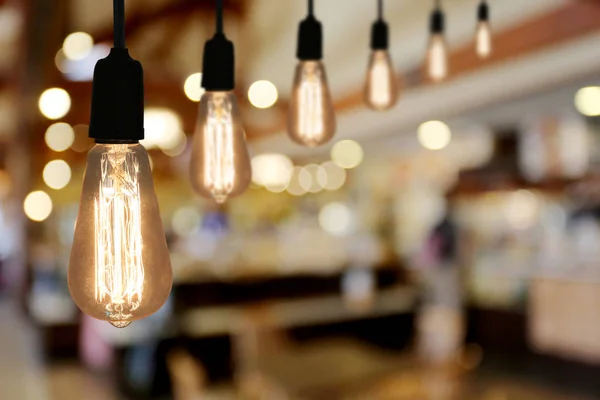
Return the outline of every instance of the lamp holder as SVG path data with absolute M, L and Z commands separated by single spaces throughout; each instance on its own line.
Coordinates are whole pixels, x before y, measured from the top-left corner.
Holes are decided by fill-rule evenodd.
M 482 1 L 479 5 L 478 10 L 478 19 L 480 22 L 484 22 L 489 21 L 489 14 L 490 14 L 489 10 L 489 6 L 486 1 Z
M 235 56 L 233 43 L 227 39 L 223 33 L 216 32 L 213 37 L 205 43 L 203 61 L 202 87 L 208 91 L 230 91 L 234 89 L 235 85 Z
M 371 50 L 387 50 L 389 46 L 389 30 L 388 25 L 383 19 L 379 19 L 372 24 L 371 35 Z
M 431 14 L 430 23 L 430 33 L 435 34 L 440 34 L 444 33 L 445 27 L 445 17 L 443 12 L 440 8 L 436 8 Z
M 299 25 L 298 33 L 297 58 L 303 61 L 320 60 L 323 58 L 323 38 L 322 25 L 311 12 Z
M 113 48 L 107 57 L 98 61 L 95 67 L 93 83 L 89 137 L 96 139 L 96 143 L 136 143 L 144 138 L 144 96 L 143 69 L 141 63 L 131 58 L 127 49 Z

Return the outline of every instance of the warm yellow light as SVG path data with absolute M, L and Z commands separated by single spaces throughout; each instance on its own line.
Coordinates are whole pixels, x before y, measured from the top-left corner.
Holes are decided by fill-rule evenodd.
M 448 76 L 448 51 L 444 36 L 441 34 L 433 34 L 431 37 L 427 52 L 427 72 L 430 79 L 435 82 L 441 82 Z
M 301 196 L 307 193 L 307 190 L 304 189 L 300 182 L 300 174 L 303 169 L 302 167 L 296 166 L 293 170 L 287 190 L 288 193 L 294 196 Z
M 182 123 L 180 118 L 173 110 L 166 108 L 146 108 L 144 114 L 144 119 L 145 139 L 139 142 L 148 149 L 159 148 L 169 150 L 177 147 L 181 141 L 182 129 Z
M 254 106 L 258 108 L 264 109 L 273 106 L 276 102 L 278 98 L 278 93 L 277 89 L 275 85 L 269 81 L 264 80 L 260 80 L 253 83 L 250 87 L 248 91 L 248 96 L 250 103 Z
M 39 99 L 38 105 L 41 112 L 46 118 L 54 120 L 64 117 L 69 111 L 71 107 L 71 99 L 68 93 L 64 89 L 58 88 L 52 88 L 43 92 Z
M 362 163 L 364 156 L 363 148 L 358 142 L 351 140 L 343 140 L 336 143 L 331 150 L 331 158 L 334 163 L 343 168 L 347 169 L 351 169 L 356 167 Z
M 48 128 L 45 134 L 45 141 L 48 147 L 52 150 L 57 152 L 61 152 L 66 150 L 70 148 L 73 144 L 75 139 L 75 133 L 73 128 L 69 124 L 65 123 L 55 123 Z
M 329 161 L 321 164 L 322 170 L 320 181 L 325 189 L 330 191 L 334 191 L 339 189 L 343 186 L 346 181 L 347 175 L 346 170 L 342 168 L 333 162 Z
M 76 152 L 86 152 L 94 146 L 94 140 L 89 137 L 89 126 L 84 124 L 74 125 L 73 129 L 75 135 L 73 144 L 71 145 L 71 149 Z
M 600 87 L 594 86 L 592 87 L 586 87 L 582 88 L 576 93 L 575 100 L 575 105 L 578 111 L 583 115 L 591 117 L 600 116 Z
M 319 223 L 322 229 L 332 235 L 342 237 L 350 235 L 354 231 L 355 225 L 355 220 L 351 209 L 346 204 L 334 202 L 329 204 L 322 208 L 319 214 Z
M 178 135 L 168 144 L 161 147 L 163 153 L 170 157 L 175 157 L 180 155 L 186 150 L 187 146 L 187 137 L 184 132 L 180 131 Z
M 58 190 L 63 188 L 70 182 L 71 178 L 71 169 L 67 162 L 63 160 L 53 160 L 46 164 L 43 171 L 43 179 L 47 186 L 53 189 Z
M 492 35 L 490 26 L 488 21 L 480 21 L 476 29 L 476 52 L 480 58 L 486 58 L 490 56 L 492 51 Z
M 439 150 L 444 148 L 451 142 L 451 132 L 449 127 L 444 123 L 440 121 L 429 121 L 420 125 L 418 132 L 418 139 L 420 144 L 427 149 L 432 150 Z
M 88 34 L 84 32 L 76 32 L 67 36 L 64 41 L 62 50 L 66 58 L 72 60 L 80 60 L 88 56 L 93 48 L 94 42 L 93 38 Z
M 34 191 L 27 195 L 24 202 L 24 211 L 27 217 L 32 220 L 39 222 L 43 221 L 48 218 L 52 211 L 53 206 L 52 201 L 49 195 L 43 191 Z
M 201 98 L 205 91 L 201 86 L 202 78 L 202 73 L 194 73 L 187 78 L 184 84 L 184 91 L 187 97 L 191 100 L 195 102 L 199 102 Z
M 288 186 L 293 173 L 294 167 L 292 161 L 286 156 L 282 154 L 262 154 L 255 156 L 252 160 L 252 179 L 255 184 L 263 186 L 269 190 L 276 193 L 283 192 Z
M 323 177 L 327 175 L 323 168 L 319 165 L 311 164 L 304 167 L 299 171 L 299 175 L 298 177 L 300 185 L 305 191 L 312 193 L 317 193 L 323 190 L 326 183 L 326 177 L 324 182 Z

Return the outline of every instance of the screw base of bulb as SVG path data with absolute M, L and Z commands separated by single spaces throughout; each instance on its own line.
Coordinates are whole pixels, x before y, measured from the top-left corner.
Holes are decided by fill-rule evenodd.
M 124 328 L 128 326 L 133 322 L 129 320 L 124 320 L 122 321 L 109 321 L 109 323 L 113 326 L 117 328 Z

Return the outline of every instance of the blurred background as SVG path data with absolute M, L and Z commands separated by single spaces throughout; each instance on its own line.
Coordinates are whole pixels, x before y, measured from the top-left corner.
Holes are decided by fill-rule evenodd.
M 87 152 L 94 143 L 87 137 L 93 64 L 108 53 L 112 42 L 112 3 L 107 0 L 2 0 L 0 12 L 0 398 L 26 400 L 246 399 L 477 400 L 583 400 L 600 398 L 600 148 L 600 28 L 600 0 L 490 0 L 494 53 L 482 62 L 474 52 L 477 0 L 442 1 L 447 17 L 450 76 L 442 85 L 428 82 L 423 64 L 433 0 L 387 0 L 386 15 L 391 31 L 391 54 L 403 88 L 399 105 L 383 114 L 366 109 L 362 95 L 368 58 L 370 25 L 376 17 L 375 0 L 321 0 L 315 10 L 325 29 L 325 60 L 338 119 L 338 134 L 329 146 L 311 150 L 292 144 L 285 133 L 286 111 L 294 71 L 297 24 L 306 14 L 305 1 L 225 0 L 225 31 L 236 44 L 238 97 L 253 160 L 253 184 L 246 194 L 221 206 L 193 195 L 187 176 L 191 138 L 197 113 L 203 44 L 214 31 L 214 0 L 127 0 L 127 28 L 129 52 L 145 66 L 146 139 L 176 280 L 170 299 L 160 312 L 123 330 L 81 315 L 69 297 L 66 274 Z

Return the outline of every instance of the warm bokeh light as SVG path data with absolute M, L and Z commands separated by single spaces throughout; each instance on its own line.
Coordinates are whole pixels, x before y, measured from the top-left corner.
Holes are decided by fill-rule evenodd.
M 534 224 L 540 205 L 535 194 L 531 191 L 522 189 L 511 194 L 506 204 L 505 209 L 507 220 L 512 227 L 516 229 L 526 229 L 530 227 Z
M 45 141 L 48 147 L 52 150 L 57 152 L 61 152 L 66 150 L 70 148 L 73 144 L 75 139 L 75 133 L 73 128 L 69 124 L 65 123 L 56 123 L 49 126 L 45 134 Z
M 575 105 L 578 111 L 583 115 L 591 117 L 600 116 L 600 87 L 594 86 L 592 87 L 586 87 L 582 88 L 576 93 L 575 98 Z
M 65 57 L 70 60 L 80 60 L 88 56 L 93 48 L 94 42 L 92 36 L 84 32 L 75 32 L 67 36 L 64 41 L 62 50 Z
M 183 131 L 179 131 L 178 135 L 171 141 L 165 145 L 162 146 L 161 149 L 165 155 L 171 157 L 175 157 L 180 155 L 184 153 L 187 147 L 188 142 L 187 137 Z
M 24 201 L 24 211 L 27 217 L 32 220 L 39 222 L 43 221 L 48 218 L 52 211 L 53 206 L 52 201 L 50 197 L 46 192 L 42 191 L 34 191 L 27 195 Z
M 264 109 L 273 106 L 276 102 L 278 98 L 278 93 L 277 89 L 275 85 L 269 81 L 264 80 L 260 80 L 253 83 L 250 87 L 248 91 L 248 96 L 250 103 L 254 106 L 258 108 Z
M 293 170 L 289 184 L 287 188 L 288 193 L 294 196 L 301 196 L 307 193 L 307 190 L 304 189 L 300 182 L 300 174 L 303 169 L 302 167 L 296 166 Z
M 263 186 L 268 190 L 276 193 L 283 192 L 289 186 L 294 168 L 292 161 L 286 156 L 282 154 L 260 154 L 252 158 L 252 179 L 255 184 Z
M 199 227 L 201 219 L 201 215 L 198 210 L 194 207 L 184 207 L 176 210 L 172 217 L 171 222 L 171 226 L 173 231 L 177 234 L 181 236 L 185 236 L 190 234 L 194 232 Z
M 144 118 L 145 139 L 139 142 L 148 149 L 157 148 L 169 150 L 178 147 L 182 139 L 182 124 L 180 117 L 172 110 L 166 108 L 146 108 Z
M 54 160 L 47 163 L 43 171 L 43 179 L 47 186 L 53 189 L 58 190 L 63 188 L 70 182 L 71 178 L 71 169 L 67 162 L 63 160 Z
M 362 146 L 358 142 L 351 140 L 343 140 L 336 143 L 331 150 L 331 158 L 334 163 L 343 168 L 350 169 L 357 167 L 362 163 L 364 156 L 364 152 Z
M 191 100 L 195 102 L 199 102 L 201 98 L 205 91 L 201 86 L 202 78 L 202 73 L 194 73 L 189 76 L 186 80 L 184 84 L 184 91 L 187 97 Z
M 71 107 L 71 98 L 66 90 L 59 88 L 51 88 L 43 92 L 39 99 L 39 108 L 41 112 L 46 118 L 54 120 L 64 117 L 69 111 Z
M 420 144 L 427 149 L 432 150 L 439 150 L 444 148 L 451 142 L 451 132 L 449 126 L 440 121 L 429 121 L 420 125 L 418 132 L 418 139 Z
M 333 236 L 344 237 L 353 233 L 355 226 L 355 220 L 351 209 L 347 205 L 337 202 L 328 204 L 322 208 L 319 214 L 319 223 L 322 229 Z
M 92 81 L 96 63 L 101 59 L 105 58 L 109 54 L 111 47 L 104 43 L 100 43 L 93 46 L 88 54 L 82 58 L 77 60 L 67 59 L 62 51 L 58 52 L 55 58 L 57 69 L 63 73 L 65 78 L 71 81 Z
M 344 184 L 346 182 L 347 174 L 345 169 L 339 166 L 332 161 L 329 161 L 322 164 L 321 165 L 322 168 L 320 176 L 322 176 L 320 180 L 323 186 L 326 190 L 333 191 L 340 189 Z
M 300 185 L 305 191 L 312 193 L 317 193 L 323 190 L 324 187 L 323 176 L 327 176 L 325 170 L 319 165 L 314 164 L 310 164 L 300 169 L 298 178 Z

